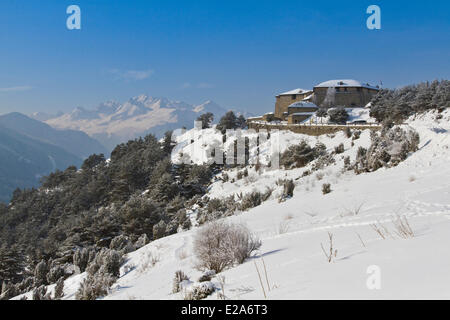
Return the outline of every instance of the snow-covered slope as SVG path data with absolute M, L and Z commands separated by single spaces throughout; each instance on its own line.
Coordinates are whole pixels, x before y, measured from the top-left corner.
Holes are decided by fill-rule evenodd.
M 358 175 L 350 171 L 342 172 L 343 161 L 338 154 L 336 163 L 307 177 L 300 177 L 305 168 L 297 170 L 266 170 L 260 174 L 249 168 L 249 176 L 232 184 L 218 180 L 212 184 L 208 196 L 223 197 L 234 192 L 247 192 L 255 188 L 275 187 L 276 179 L 290 177 L 295 179 L 296 187 L 292 198 L 279 204 L 276 190 L 270 200 L 247 212 L 238 212 L 227 220 L 245 223 L 263 242 L 257 256 L 240 265 L 221 273 L 225 278 L 225 296 L 230 299 L 264 299 L 255 263 L 261 273 L 266 294 L 269 299 L 420 299 L 449 299 L 450 295 L 448 284 L 450 280 L 448 245 L 450 238 L 450 111 L 442 112 L 442 119 L 437 120 L 437 113 L 431 112 L 409 120 L 407 124 L 420 134 L 420 149 L 396 167 Z M 194 268 L 195 260 L 192 244 L 198 227 L 158 240 L 129 255 L 121 276 L 106 299 L 183 299 L 183 293 L 171 294 L 174 272 L 181 269 L 194 281 L 202 274 Z M 357 147 L 370 144 L 369 132 L 364 131 L 351 147 L 351 141 L 342 132 L 333 136 L 310 137 L 286 132 L 281 134 L 284 148 L 305 138 L 311 143 L 317 140 L 323 142 L 330 151 L 341 142 L 346 147 L 343 156 L 349 155 L 353 161 Z M 406 218 L 414 233 L 414 237 L 405 239 L 398 235 L 395 224 L 399 217 Z M 321 249 L 321 244 L 329 250 L 328 233 L 333 233 L 333 245 L 338 254 L 330 264 Z M 367 285 L 373 268 L 380 271 L 380 288 L 371 290 Z M 67 298 L 72 298 L 78 283 L 71 278 L 66 281 Z M 322 183 L 331 183 L 332 193 L 323 195 L 321 189 Z M 373 228 L 374 224 L 384 231 L 385 240 Z M 211 281 L 219 288 L 219 281 L 217 277 Z M 216 299 L 217 295 L 213 294 L 208 299 Z
M 94 110 L 89 110 L 79 107 L 69 113 L 56 116 L 58 117 L 44 116 L 37 114 L 35 116 L 45 120 L 46 123 L 56 128 L 73 129 L 82 131 L 95 138 L 111 150 L 118 144 L 137 137 L 152 133 L 161 136 L 165 131 L 180 128 L 184 126 L 188 128 L 193 127 L 194 120 L 202 113 L 211 112 L 214 114 L 216 119 L 222 116 L 227 110 L 223 108 L 211 101 L 207 101 L 201 105 L 195 106 L 179 101 L 174 101 L 164 98 L 156 98 L 145 95 L 141 95 L 130 99 L 124 103 L 120 103 L 113 101 L 109 101 L 101 104 Z

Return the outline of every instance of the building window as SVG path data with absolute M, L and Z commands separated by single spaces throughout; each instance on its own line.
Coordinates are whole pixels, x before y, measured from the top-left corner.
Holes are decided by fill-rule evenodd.
M 294 93 L 292 96 L 292 100 L 295 100 L 296 99 L 296 95 Z
M 359 92 L 361 92 L 361 87 L 358 87 L 357 90 Z
M 340 88 L 338 86 L 336 89 L 336 92 L 340 92 Z

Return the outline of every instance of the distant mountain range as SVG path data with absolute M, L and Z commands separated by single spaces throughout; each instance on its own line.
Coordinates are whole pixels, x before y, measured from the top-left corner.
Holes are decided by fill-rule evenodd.
M 66 114 L 49 115 L 44 113 L 36 113 L 30 116 L 44 122 L 55 128 L 78 130 L 84 132 L 101 143 L 110 151 L 118 144 L 152 133 L 160 137 L 167 131 L 183 127 L 192 128 L 195 120 L 199 115 L 208 112 L 213 113 L 216 121 L 225 114 L 228 110 L 211 101 L 207 101 L 199 105 L 193 105 L 180 101 L 175 101 L 164 98 L 155 98 L 144 94 L 130 99 L 124 103 L 109 101 L 101 104 L 93 110 L 89 110 L 79 107 Z
M 46 124 L 19 113 L 12 113 L 0 116 L 0 201 L 7 202 L 15 188 L 27 188 L 38 186 L 40 178 L 57 169 L 63 170 L 72 165 L 79 167 L 83 159 L 93 153 L 107 153 L 106 148 L 83 132 L 70 130 L 58 130 Z
M 141 95 L 130 99 L 124 103 L 109 101 L 101 104 L 93 110 L 89 110 L 79 107 L 68 113 L 60 113 L 52 115 L 41 112 L 35 113 L 29 117 L 17 112 L 0 116 L 0 201 L 8 201 L 14 189 L 38 186 L 40 178 L 57 169 L 63 170 L 72 165 L 79 167 L 84 159 L 90 155 L 103 153 L 106 157 L 119 144 L 153 132 L 159 138 L 167 131 L 183 127 L 192 128 L 198 116 L 207 112 L 213 113 L 216 123 L 228 110 L 211 101 L 207 101 L 199 105 L 192 105 L 184 102 L 170 100 L 166 98 L 156 98 L 145 95 Z

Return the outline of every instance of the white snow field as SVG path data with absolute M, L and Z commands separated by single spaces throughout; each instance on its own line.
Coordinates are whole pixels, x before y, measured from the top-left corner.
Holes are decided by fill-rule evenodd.
M 437 112 L 430 112 L 409 120 L 408 124 L 420 134 L 420 149 L 396 167 L 358 175 L 350 171 L 342 173 L 343 161 L 338 154 L 336 163 L 307 177 L 299 178 L 306 168 L 291 170 L 267 170 L 260 175 L 249 168 L 249 176 L 234 183 L 217 180 L 210 188 L 208 196 L 222 198 L 234 193 L 247 193 L 254 189 L 277 188 L 270 199 L 261 205 L 246 212 L 239 212 L 226 220 L 245 223 L 262 241 L 262 246 L 255 256 L 242 264 L 221 273 L 225 278 L 224 293 L 227 299 L 265 299 L 262 286 L 268 299 L 450 299 L 450 112 L 446 109 L 441 120 L 436 120 Z M 195 258 L 192 245 L 198 226 L 190 230 L 160 239 L 128 255 L 126 264 L 122 268 L 122 275 L 105 299 L 183 299 L 185 293 L 172 294 L 172 281 L 177 270 L 181 270 L 195 282 L 202 273 L 195 269 Z M 310 137 L 287 132 L 281 133 L 284 146 L 298 142 L 304 137 L 313 145 L 317 139 L 325 144 L 330 151 L 342 141 L 346 147 L 343 156 L 349 155 L 353 162 L 357 147 L 370 145 L 369 131 L 364 131 L 353 147 L 343 132 L 332 136 Z M 294 178 L 296 185 L 293 197 L 280 204 L 277 199 L 281 188 L 274 184 L 280 178 Z M 66 299 L 73 299 L 82 275 L 66 279 Z M 395 226 L 399 217 L 408 222 L 415 235 L 407 238 L 402 237 Z M 329 264 L 320 244 L 329 252 L 328 232 L 333 235 L 333 249 L 338 252 Z M 332 193 L 322 195 L 322 183 L 331 183 Z M 379 274 L 379 287 L 366 285 Z M 219 278 L 215 277 L 211 282 L 220 289 Z M 372 224 L 376 224 L 386 239 L 378 234 Z M 368 273 L 374 265 L 380 274 Z M 216 292 L 207 299 L 219 299 Z M 261 283 L 255 265 L 261 275 Z M 201 162 L 201 153 L 196 161 Z M 231 179 L 235 173 L 229 173 Z

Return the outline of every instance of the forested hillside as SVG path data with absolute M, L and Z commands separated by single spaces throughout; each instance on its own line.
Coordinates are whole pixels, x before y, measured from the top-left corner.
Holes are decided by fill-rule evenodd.
M 86 159 L 79 170 L 75 167 L 70 167 L 63 171 L 57 171 L 44 178 L 42 186 L 37 189 L 19 190 L 15 191 L 10 206 L 0 205 L 0 240 L 2 247 L 0 256 L 14 256 L 16 262 L 11 274 L 4 274 L 0 267 L 0 278 L 4 281 L 16 281 L 25 279 L 33 273 L 27 274 L 25 267 L 31 270 L 42 260 L 48 261 L 52 259 L 58 266 L 73 262 L 73 255 L 78 248 L 97 247 L 108 247 L 115 236 L 122 235 L 134 243 L 142 236 L 146 239 L 153 240 L 176 232 L 178 228 L 186 228 L 190 225 L 183 211 L 185 201 L 205 191 L 204 187 L 212 177 L 210 167 L 192 166 L 173 166 L 168 157 L 171 150 L 170 139 L 166 139 L 166 143 L 159 143 L 153 135 L 117 146 L 112 152 L 110 161 L 106 161 L 103 155 L 93 155 Z
M 450 80 L 435 80 L 431 82 L 425 82 L 414 85 L 406 86 L 395 90 L 387 89 L 381 90 L 373 99 L 371 103 L 371 110 L 370 115 L 375 118 L 380 122 L 387 122 L 392 121 L 397 123 L 402 121 L 414 114 L 422 113 L 428 110 L 437 109 L 441 110 L 450 107 Z
M 401 122 L 410 115 L 431 109 L 438 109 L 437 118 L 443 109 L 449 106 L 449 81 L 445 80 L 395 90 L 383 90 L 372 101 L 372 115 L 385 124 L 381 133 L 373 133 L 347 130 L 344 140 L 350 147 L 341 142 L 335 146 L 334 135 L 323 139 L 330 145 L 301 139 L 293 133 L 285 134 L 292 145 L 281 154 L 281 166 L 276 186 L 259 183 L 266 191 L 243 193 L 244 186 L 237 186 L 238 180 L 247 180 L 251 185 L 259 179 L 261 164 L 251 166 L 245 163 L 232 172 L 227 171 L 230 167 L 219 166 L 174 164 L 171 157 L 173 144 L 170 131 L 161 142 L 151 135 L 118 145 L 112 152 L 109 160 L 102 155 L 92 155 L 84 161 L 80 169 L 72 166 L 63 171 L 54 172 L 43 179 L 41 188 L 16 190 L 9 205 L 0 204 L 0 281 L 4 283 L 2 298 L 9 298 L 23 292 L 38 288 L 36 298 L 45 298 L 44 286 L 87 270 L 91 278 L 80 289 L 80 298 L 93 299 L 107 292 L 90 292 L 98 278 L 102 288 L 110 286 L 118 275 L 123 255 L 142 247 L 149 242 L 191 228 L 191 221 L 186 211 L 198 206 L 196 220 L 200 224 L 256 207 L 271 198 L 275 187 L 283 188 L 279 202 L 291 198 L 297 184 L 316 175 L 319 182 L 319 171 L 338 163 L 344 166 L 338 170 L 360 174 L 396 166 L 417 150 L 420 138 L 416 132 L 393 126 L 392 121 Z M 223 140 L 225 129 L 245 128 L 245 120 L 229 112 L 220 121 L 216 128 Z M 210 199 L 209 187 L 213 177 L 231 185 L 232 193 L 226 195 L 221 188 L 222 198 Z M 288 170 L 304 170 L 295 180 L 286 178 Z M 212 118 L 208 115 L 200 118 L 204 128 L 210 127 Z M 331 185 L 323 183 L 323 195 L 332 192 Z M 358 146 L 362 135 L 368 144 Z M 236 148 L 236 140 L 229 145 Z M 249 170 L 255 173 L 250 179 Z M 246 161 L 250 152 L 246 149 Z

